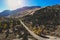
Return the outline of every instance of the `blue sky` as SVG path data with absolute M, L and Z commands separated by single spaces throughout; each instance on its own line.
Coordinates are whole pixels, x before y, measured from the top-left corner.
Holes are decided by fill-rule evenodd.
M 60 4 L 60 0 L 25 0 L 25 4 L 26 2 L 25 6 L 39 6 L 43 7 L 52 5 L 59 4 Z M 6 2 L 6 0 L 0 0 L 0 12 L 4 10 L 9 10 L 9 7 L 7 7 Z

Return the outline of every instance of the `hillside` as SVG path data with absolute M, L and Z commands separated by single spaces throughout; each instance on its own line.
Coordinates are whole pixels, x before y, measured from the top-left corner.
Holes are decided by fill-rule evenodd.
M 32 6 L 30 7 L 25 7 L 18 9 L 17 9 L 12 12 L 14 14 L 9 15 L 8 17 L 18 18 L 21 17 L 28 15 L 34 14 L 32 13 L 35 12 L 35 11 L 40 9 L 40 6 Z
M 11 13 L 11 11 L 9 10 L 4 10 L 4 11 L 0 13 L 0 17 L 2 17 L 5 16 L 3 17 L 10 15 Z
M 60 5 L 48 6 L 49 7 L 41 8 L 41 9 L 34 12 L 33 15 L 28 15 L 24 17 L 23 16 L 24 20 L 27 23 L 26 25 L 29 23 L 30 24 L 32 25 L 33 29 L 34 27 L 41 27 L 41 28 L 46 31 L 41 32 L 44 34 L 47 34 L 47 35 L 55 35 L 56 37 L 57 35 L 60 36 L 58 32 L 60 32 L 60 31 L 57 31 L 57 30 L 60 30 L 58 28 L 60 28 L 59 25 L 60 25 Z M 55 32 L 56 31 L 56 32 Z
M 19 8 L 15 10 L 5 10 L 3 12 L 0 12 L 0 17 L 4 16 L 3 17 L 10 17 L 11 15 L 12 17 L 14 16 L 15 17 L 14 15 L 18 16 L 19 14 L 21 16 L 20 14 L 24 15 L 24 14 L 29 14 L 28 10 L 32 10 L 37 8 L 38 9 L 38 8 L 41 8 L 40 6 L 26 6 L 26 7 Z M 24 12 L 25 12 L 25 13 Z M 17 14 L 17 15 L 16 14 Z
M 26 9 L 26 7 L 24 7 L 24 9 L 23 9 L 24 11 L 21 11 L 19 10 L 19 11 L 14 10 L 13 14 L 10 15 L 8 15 L 8 17 L 7 18 L 4 18 L 4 17 L 0 17 L 0 28 L 4 28 L 0 30 L 0 33 L 4 33 L 5 31 L 9 29 L 12 30 L 14 34 L 11 34 L 15 36 L 12 36 L 12 39 L 17 38 L 16 36 L 19 35 L 18 37 L 19 38 L 20 34 L 19 33 L 21 32 L 21 35 L 23 35 L 23 37 L 22 37 L 23 38 L 23 37 L 27 37 L 28 36 L 28 38 L 30 38 L 36 40 L 35 38 L 37 37 L 33 38 L 31 35 L 33 33 L 37 34 L 39 37 L 46 38 L 44 35 L 49 35 L 49 36 L 52 36 L 52 39 L 54 35 L 56 37 L 58 38 L 59 37 L 60 38 L 60 31 L 59 31 L 60 30 L 60 5 L 53 5 L 53 6 L 48 6 L 43 8 L 34 8 L 34 7 L 32 7 L 33 9 L 30 8 L 30 9 L 28 8 Z M 22 23 L 25 23 L 23 25 L 25 24 L 27 28 L 24 28 L 20 22 L 20 20 L 24 21 Z M 27 28 L 30 28 L 28 30 L 30 30 L 30 32 L 33 32 L 31 34 L 27 31 Z M 13 29 L 17 28 L 18 31 L 16 31 L 17 32 L 13 31 Z M 16 25 L 19 25 L 19 26 L 16 26 Z M 7 40 L 9 37 L 11 37 L 11 36 L 8 37 Z M 24 34 L 26 34 L 25 36 Z M 33 34 L 34 37 L 34 34 Z M 20 30 L 20 29 L 22 29 Z M 2 31 L 2 30 L 4 30 Z M 16 35 L 15 34 L 16 33 Z M 26 10 L 25 9 L 26 9 Z M 2 27 L 3 26 L 3 27 Z M 5 29 L 6 29 L 6 30 Z M 14 33 L 15 32 L 15 33 Z M 24 32 L 24 33 L 23 33 Z M 5 34 L 4 34 L 5 35 Z M 9 34 L 10 35 L 10 34 Z M 32 37 L 32 38 L 31 37 Z M 47 37 L 48 38 L 48 37 Z M 11 38 L 10 39 L 11 39 Z

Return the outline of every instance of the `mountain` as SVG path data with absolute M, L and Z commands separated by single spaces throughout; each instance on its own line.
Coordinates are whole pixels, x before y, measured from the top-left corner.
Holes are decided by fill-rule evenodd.
M 31 12 L 32 12 L 41 8 L 40 6 L 30 6 L 32 7 L 27 7 L 19 8 L 13 11 L 12 10 L 12 15 L 7 16 L 10 17 L 16 17 L 14 18 L 18 17 L 22 17 L 26 15 L 31 14 Z
M 59 22 L 60 18 L 60 5 L 54 5 L 52 6 L 48 6 L 39 10 L 35 11 L 35 12 L 33 16 L 34 17 L 39 20 L 40 20 L 41 24 L 55 24 L 59 23 L 60 25 L 60 20 Z
M 0 17 L 3 16 L 7 16 L 11 14 L 11 11 L 9 10 L 4 10 L 4 11 L 0 13 Z
M 4 10 L 4 11 L 0 13 L 0 16 L 4 16 L 5 17 L 13 15 L 17 13 L 20 13 L 26 10 L 32 10 L 30 9 L 40 8 L 40 6 L 33 6 L 29 7 L 27 6 L 25 7 L 19 8 L 15 10 L 12 11 L 8 10 Z
M 18 19 L 16 19 L 17 20 L 20 19 L 20 17 L 23 17 L 21 18 L 23 22 L 25 23 L 26 26 L 31 27 L 32 30 L 34 30 L 33 28 L 37 28 L 35 30 L 37 30 L 36 32 L 38 32 L 39 37 L 41 34 L 44 34 L 44 35 L 53 35 L 53 36 L 59 36 L 60 37 L 60 31 L 59 31 L 60 30 L 60 5 L 53 5 L 53 6 L 48 6 L 43 8 L 39 8 L 39 7 L 38 8 L 34 8 L 32 7 L 32 8 L 29 7 L 29 8 L 28 7 L 26 8 L 26 7 L 20 8 L 20 9 L 16 9 L 16 10 L 12 11 L 12 14 L 8 16 L 9 18 L 13 17 L 12 19 L 14 19 L 15 20 L 15 18 L 18 18 Z M 14 21 L 14 24 L 16 21 Z M 40 30 L 40 32 L 38 32 Z M 33 9 L 32 9 L 33 8 Z M 19 21 L 18 22 L 19 22 Z M 38 29 L 38 30 L 37 29 Z
M 58 36 L 60 37 L 60 30 L 59 32 L 60 26 L 60 5 L 55 5 L 51 6 L 48 6 L 35 11 L 33 14 L 34 15 L 27 15 L 23 17 L 23 18 L 26 23 L 27 26 L 28 24 L 28 23 L 32 25 L 32 27 L 39 27 L 43 29 L 43 34 L 51 35 Z M 45 30 L 45 31 L 44 32 L 44 30 Z
M 39 6 L 28 6 L 20 8 L 19 8 L 13 11 L 17 12 L 26 10 L 31 9 L 29 10 L 37 8 L 42 8 Z
M 43 25 L 44 24 L 53 24 L 53 25 L 57 24 L 55 25 L 60 24 L 60 5 L 54 5 L 52 6 L 48 6 L 35 11 L 32 16 L 32 18 L 31 16 L 32 20 L 38 23 Z M 28 17 L 30 18 L 30 14 Z M 26 17 L 26 16 L 25 15 L 25 17 Z

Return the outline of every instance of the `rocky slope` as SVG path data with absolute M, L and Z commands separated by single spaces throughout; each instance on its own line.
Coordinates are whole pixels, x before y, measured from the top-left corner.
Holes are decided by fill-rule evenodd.
M 60 32 L 60 31 L 55 31 L 60 29 L 57 28 L 59 28 L 58 25 L 60 25 L 60 5 L 53 5 L 55 6 L 50 6 L 43 8 L 41 8 L 41 9 L 34 12 L 33 15 L 28 15 L 24 17 L 24 21 L 26 21 L 28 23 L 32 24 L 32 27 L 36 27 L 34 26 L 38 27 L 38 26 L 42 28 L 43 27 L 43 33 L 42 31 L 43 34 L 52 35 L 56 35 L 56 33 L 58 33 L 57 36 L 59 33 L 58 32 Z M 41 26 L 42 24 L 43 26 Z M 44 30 L 45 30 L 45 31 L 44 32 Z

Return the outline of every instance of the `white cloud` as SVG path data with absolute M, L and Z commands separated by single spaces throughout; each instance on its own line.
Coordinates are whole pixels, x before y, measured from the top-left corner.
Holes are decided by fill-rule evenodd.
M 6 0 L 6 3 L 9 9 L 12 10 L 25 6 L 25 1 L 23 0 Z

